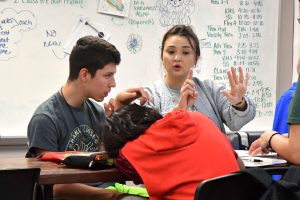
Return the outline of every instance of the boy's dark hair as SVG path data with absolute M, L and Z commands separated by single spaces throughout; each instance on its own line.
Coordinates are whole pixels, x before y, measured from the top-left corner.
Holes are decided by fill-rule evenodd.
M 119 151 L 127 142 L 135 139 L 139 137 L 139 135 L 143 134 L 145 130 L 158 120 L 162 118 L 162 115 L 154 109 L 143 106 L 140 106 L 136 104 L 131 104 L 121 108 L 112 114 L 110 118 L 107 118 L 103 131 L 103 140 L 104 146 L 110 157 L 117 157 Z
M 69 75 L 68 80 L 73 80 L 77 79 L 79 72 L 82 68 L 86 68 L 90 72 L 92 77 L 93 77 L 98 69 L 102 69 L 105 66 L 110 63 L 119 64 L 121 60 L 119 51 L 117 50 L 115 46 L 105 40 L 99 38 L 95 36 L 86 36 L 79 39 L 76 44 L 73 48 L 69 58 Z
M 161 55 L 161 59 L 163 56 L 163 52 L 166 40 L 170 37 L 173 36 L 179 36 L 186 37 L 189 42 L 189 43 L 195 52 L 195 53 L 197 57 L 196 61 L 199 58 L 200 54 L 200 49 L 199 40 L 197 36 L 193 30 L 191 26 L 187 25 L 175 25 L 165 33 L 162 42 Z

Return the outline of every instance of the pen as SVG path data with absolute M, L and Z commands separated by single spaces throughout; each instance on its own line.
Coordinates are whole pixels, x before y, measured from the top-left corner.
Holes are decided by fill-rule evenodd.
M 255 158 L 242 158 L 243 161 L 256 162 L 263 162 L 263 160 Z

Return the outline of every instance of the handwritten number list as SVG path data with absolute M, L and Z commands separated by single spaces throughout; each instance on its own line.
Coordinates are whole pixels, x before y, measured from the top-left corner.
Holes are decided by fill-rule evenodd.
M 264 55 L 262 51 L 261 46 L 265 39 L 264 31 L 265 27 L 265 18 L 263 10 L 265 9 L 264 0 L 238 0 L 238 6 L 232 5 L 232 1 L 226 0 L 211 0 L 212 6 L 225 8 L 223 10 L 224 19 L 222 24 L 212 24 L 207 26 L 207 31 L 206 35 L 210 42 L 204 45 L 210 48 L 214 57 L 220 58 L 222 62 L 220 65 L 213 66 L 213 79 L 223 84 L 228 84 L 226 72 L 230 66 L 242 66 L 245 71 L 249 72 L 250 76 L 247 93 L 254 101 L 257 107 L 257 117 L 273 117 L 273 100 L 275 93 L 270 85 L 265 84 L 261 73 L 263 70 L 262 60 L 261 55 Z M 272 66 L 275 71 L 276 66 Z M 268 74 L 264 74 L 264 76 L 268 76 Z

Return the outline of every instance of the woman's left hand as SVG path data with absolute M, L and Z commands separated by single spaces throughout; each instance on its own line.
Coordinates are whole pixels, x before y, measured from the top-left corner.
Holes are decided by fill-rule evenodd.
M 231 70 L 227 72 L 228 80 L 229 78 L 229 83 L 231 88 L 230 91 L 226 90 L 221 91 L 224 96 L 226 96 L 231 104 L 234 105 L 238 104 L 238 103 L 243 101 L 243 98 L 246 92 L 248 84 L 249 76 L 248 72 L 247 71 L 245 78 L 243 72 L 243 71 L 241 67 L 238 67 L 239 75 L 236 74 L 234 67 L 231 67 Z

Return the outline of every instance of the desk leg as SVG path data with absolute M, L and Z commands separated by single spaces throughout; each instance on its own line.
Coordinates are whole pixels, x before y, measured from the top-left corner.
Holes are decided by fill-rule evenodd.
M 44 200 L 53 200 L 53 185 L 44 185 L 44 194 L 43 197 L 44 195 Z

